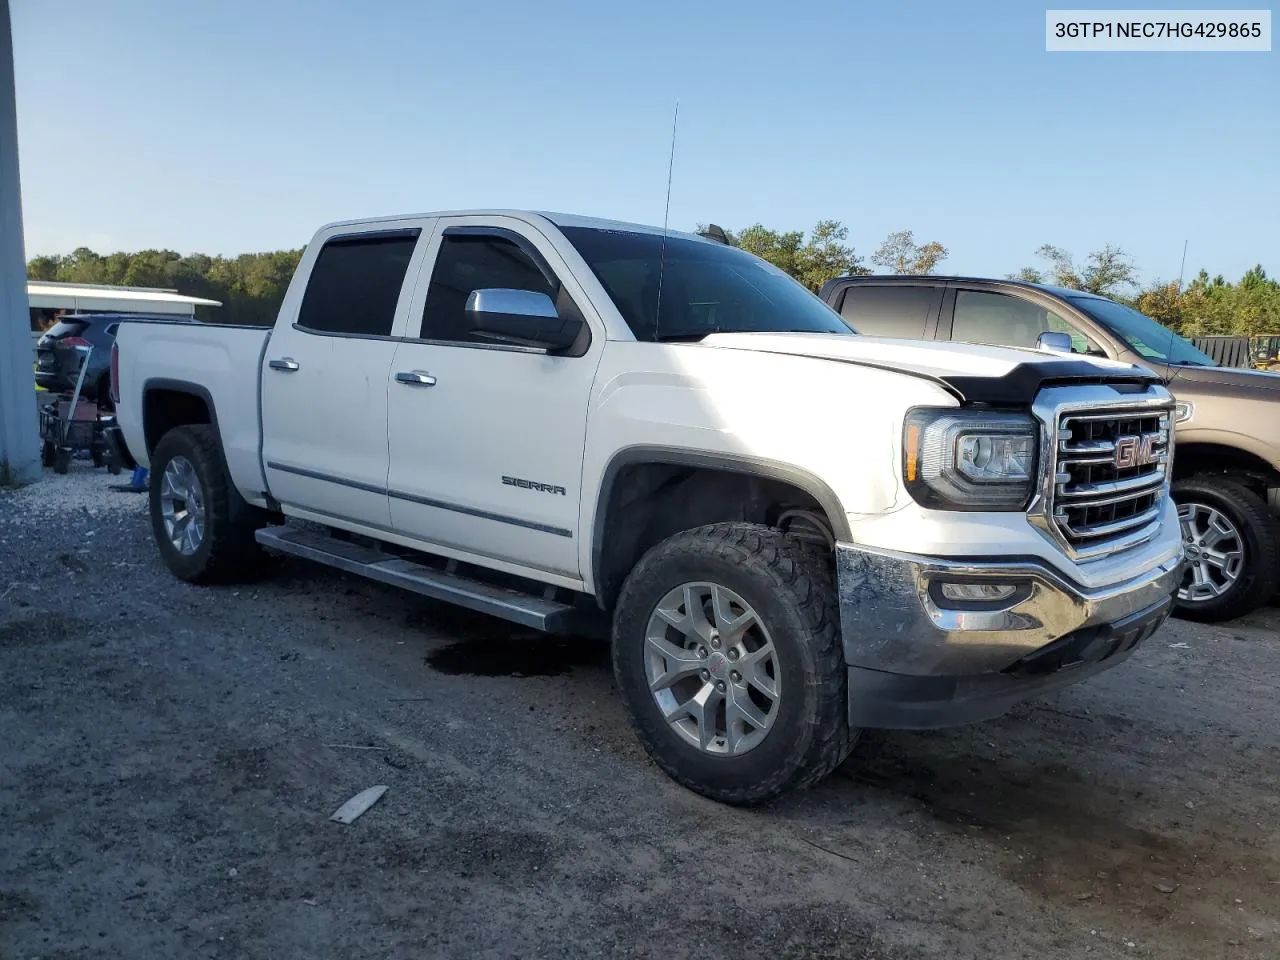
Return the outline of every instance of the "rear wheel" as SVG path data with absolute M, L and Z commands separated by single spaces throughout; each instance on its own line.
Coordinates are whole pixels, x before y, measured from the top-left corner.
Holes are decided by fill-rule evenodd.
M 71 448 L 55 445 L 53 457 L 53 468 L 56 474 L 68 474 L 73 452 Z
M 836 598 L 832 579 L 795 540 L 769 528 L 743 523 L 723 523 L 680 533 L 649 550 L 626 579 L 615 611 L 613 658 L 616 678 L 646 751 L 668 775 L 692 790 L 716 800 L 736 804 L 758 803 L 822 779 L 846 758 L 856 737 L 847 724 L 846 673 L 840 646 Z
M 161 439 L 152 455 L 151 468 L 155 476 L 149 487 L 150 511 L 154 537 L 166 564 L 176 576 L 193 583 L 231 582 L 255 578 L 261 571 L 265 555 L 254 539 L 254 531 L 266 522 L 266 513 L 246 504 L 231 484 L 225 470 L 214 429 L 208 425 L 193 425 L 174 428 Z
M 1274 592 L 1280 569 L 1280 531 L 1265 502 L 1246 487 L 1232 480 L 1199 476 L 1176 482 L 1171 491 L 1177 505 L 1186 556 L 1185 575 L 1176 595 L 1175 614 L 1183 618 L 1205 622 L 1217 622 L 1240 617 L 1264 605 Z

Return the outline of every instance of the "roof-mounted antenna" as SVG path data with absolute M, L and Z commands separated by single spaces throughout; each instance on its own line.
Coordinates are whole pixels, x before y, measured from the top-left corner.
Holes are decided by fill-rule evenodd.
M 700 231 L 699 235 L 709 240 L 725 245 L 730 245 L 727 234 L 724 229 L 717 224 L 711 222 L 704 230 Z
M 1186 257 L 1189 242 L 1189 238 L 1184 240 L 1184 249 L 1182 255 L 1176 295 L 1180 296 L 1182 292 Z M 1171 325 L 1169 343 L 1166 353 L 1166 359 L 1171 364 L 1176 333 Z M 1173 381 L 1181 371 L 1179 368 L 1175 368 L 1173 375 L 1166 382 L 1166 386 L 1172 384 Z
M 664 209 L 663 229 L 660 259 L 660 269 L 657 293 L 654 326 L 654 340 L 658 340 L 661 311 L 661 301 L 663 282 L 665 271 L 665 255 L 668 231 L 669 211 L 672 183 L 679 103 L 677 99 L 674 110 L 670 150 L 666 201 Z

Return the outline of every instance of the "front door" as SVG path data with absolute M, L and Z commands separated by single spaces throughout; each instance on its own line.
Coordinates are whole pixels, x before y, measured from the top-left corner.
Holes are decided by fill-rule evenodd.
M 396 345 L 392 334 L 403 328 L 409 293 L 402 294 L 423 225 L 417 224 L 397 229 L 332 236 L 299 264 L 300 275 L 308 277 L 305 290 L 290 290 L 266 350 L 262 375 L 263 458 L 270 492 L 283 506 L 333 519 L 384 527 L 390 524 L 386 488 L 388 464 L 387 431 L 388 382 Z M 310 273 L 302 273 L 311 258 Z
M 388 482 L 392 526 L 428 546 L 578 578 L 578 521 L 587 412 L 593 380 L 604 345 L 603 328 L 558 253 L 536 229 L 512 217 L 459 217 L 442 219 L 425 257 L 410 311 L 409 339 L 400 343 L 394 358 L 389 406 L 390 473 Z M 561 309 L 581 310 L 592 334 L 575 348 L 556 356 L 480 338 L 471 332 L 463 309 L 471 292 L 488 287 L 546 292 Z

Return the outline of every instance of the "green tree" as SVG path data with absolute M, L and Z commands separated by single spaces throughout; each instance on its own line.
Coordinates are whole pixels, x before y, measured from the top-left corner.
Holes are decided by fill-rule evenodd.
M 1101 249 L 1090 253 L 1084 265 L 1078 267 L 1069 253 L 1063 249 L 1050 244 L 1043 244 L 1035 253 L 1047 263 L 1043 270 L 1031 266 L 1023 267 L 1010 278 L 1077 289 L 1110 297 L 1119 297 L 1137 286 L 1137 271 L 1132 261 L 1122 248 L 1110 243 Z
M 302 249 L 240 255 L 234 258 L 212 257 L 202 254 L 182 255 L 174 251 L 152 249 L 135 252 L 115 252 L 104 257 L 87 248 L 79 248 L 67 256 L 36 256 L 28 262 L 28 277 L 32 279 L 173 289 L 182 294 L 217 300 L 223 303 L 223 308 L 200 312 L 209 321 L 255 324 L 272 324 L 301 256 Z
M 846 243 L 849 229 L 837 220 L 820 220 L 806 238 L 805 231 L 777 231 L 755 223 L 738 232 L 725 231 L 729 243 L 766 260 L 793 277 L 816 293 L 826 281 L 841 275 L 862 275 L 868 273 L 854 248 Z M 696 232 L 705 233 L 706 225 L 699 224 Z
M 871 257 L 872 262 L 897 275 L 930 274 L 942 260 L 948 256 L 949 251 L 940 242 L 932 241 L 919 246 L 915 241 L 913 231 L 905 230 L 890 234 Z

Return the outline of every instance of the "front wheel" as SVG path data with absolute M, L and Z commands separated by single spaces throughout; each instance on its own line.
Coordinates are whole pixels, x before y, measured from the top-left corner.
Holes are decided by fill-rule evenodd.
M 264 555 L 253 536 L 262 514 L 246 504 L 231 484 L 223 466 L 216 432 L 209 424 L 178 427 L 162 436 L 150 460 L 154 477 L 149 486 L 149 503 L 153 534 L 166 565 L 176 576 L 193 583 L 231 582 L 253 578 L 261 571 Z
M 1263 606 L 1274 592 L 1280 570 L 1280 531 L 1265 502 L 1236 481 L 1197 475 L 1174 483 L 1171 494 L 1177 505 L 1186 558 L 1185 575 L 1176 595 L 1175 616 L 1203 622 L 1220 622 L 1245 615 Z
M 679 533 L 649 550 L 626 579 L 614 614 L 613 669 L 635 727 L 649 755 L 671 778 L 702 795 L 731 804 L 755 804 L 822 779 L 846 758 L 856 738 L 847 723 L 847 677 L 840 644 L 838 608 L 832 578 L 798 542 L 776 530 L 745 523 L 722 523 Z

